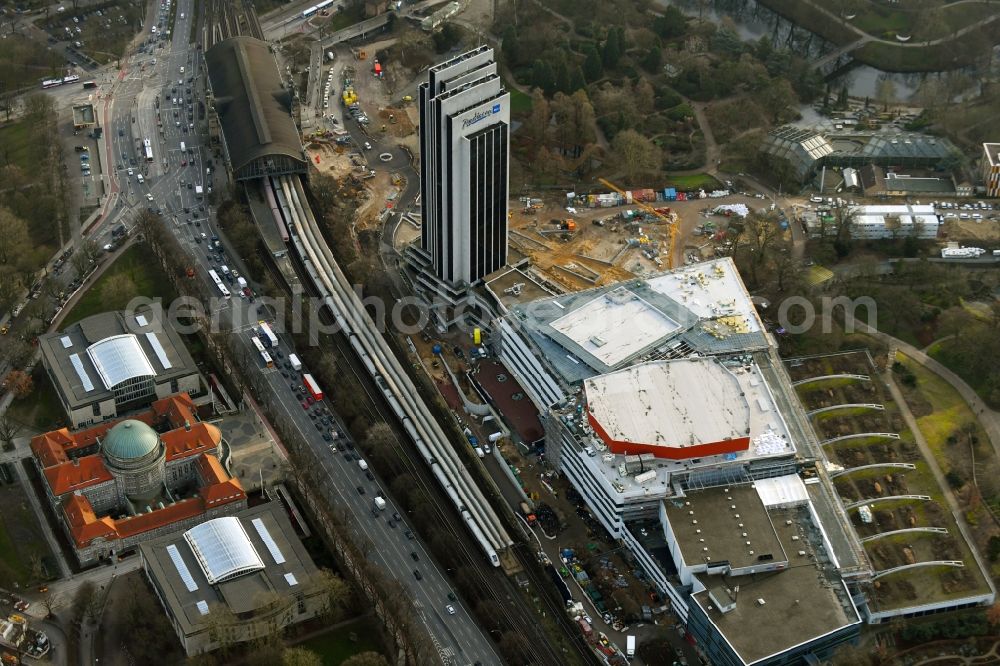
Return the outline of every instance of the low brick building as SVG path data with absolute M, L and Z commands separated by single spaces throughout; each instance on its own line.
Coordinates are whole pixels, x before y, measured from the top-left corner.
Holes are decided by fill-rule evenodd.
M 211 518 L 230 515 L 246 507 L 246 495 L 238 480 L 230 476 L 222 461 L 229 456 L 219 428 L 199 420 L 194 404 L 187 394 L 178 394 L 154 402 L 148 411 L 121 420 L 74 432 L 64 428 L 36 436 L 31 443 L 34 461 L 41 474 L 49 502 L 67 534 L 82 566 L 127 550 L 146 539 L 182 530 Z

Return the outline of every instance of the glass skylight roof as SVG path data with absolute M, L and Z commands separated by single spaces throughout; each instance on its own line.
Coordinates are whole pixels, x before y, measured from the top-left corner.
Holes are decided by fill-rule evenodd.
M 98 372 L 106 388 L 111 389 L 125 381 L 138 377 L 147 376 L 155 376 L 156 373 L 142 349 L 134 334 L 121 334 L 104 339 L 88 347 L 87 352 Z
M 216 584 L 243 574 L 264 569 L 264 564 L 256 551 L 239 519 L 231 516 L 213 519 L 188 530 L 184 535 L 210 584 Z

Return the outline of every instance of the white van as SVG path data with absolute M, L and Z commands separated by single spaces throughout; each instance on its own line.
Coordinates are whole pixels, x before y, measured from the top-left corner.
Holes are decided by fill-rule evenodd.
M 359 466 L 363 471 L 367 471 L 368 469 L 368 465 L 366 461 L 362 459 L 358 461 Z

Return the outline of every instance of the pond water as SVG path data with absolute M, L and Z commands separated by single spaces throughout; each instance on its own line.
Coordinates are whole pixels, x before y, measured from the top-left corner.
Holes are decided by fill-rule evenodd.
M 661 8 L 671 4 L 689 16 L 698 17 L 717 23 L 727 21 L 733 25 L 739 37 L 745 41 L 756 41 L 763 37 L 769 37 L 774 44 L 780 47 L 793 46 L 797 52 L 806 52 L 816 58 L 834 49 L 832 45 L 818 36 L 812 35 L 759 4 L 756 0 L 654 0 Z M 908 102 L 927 77 L 944 76 L 948 74 L 923 73 L 913 74 L 888 73 L 866 65 L 861 65 L 831 81 L 831 88 L 835 90 L 843 84 L 847 84 L 848 92 L 853 97 L 876 97 L 876 91 L 880 80 L 889 79 L 894 85 L 897 102 Z

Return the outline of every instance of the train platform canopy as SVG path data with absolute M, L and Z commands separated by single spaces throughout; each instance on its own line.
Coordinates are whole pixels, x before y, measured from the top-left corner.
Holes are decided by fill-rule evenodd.
M 274 58 L 266 42 L 246 35 L 223 40 L 208 50 L 205 55 L 215 108 L 221 124 L 225 149 L 236 180 L 245 180 L 267 176 L 306 172 L 308 162 L 304 154 L 298 130 L 291 115 L 291 92 L 283 83 Z

